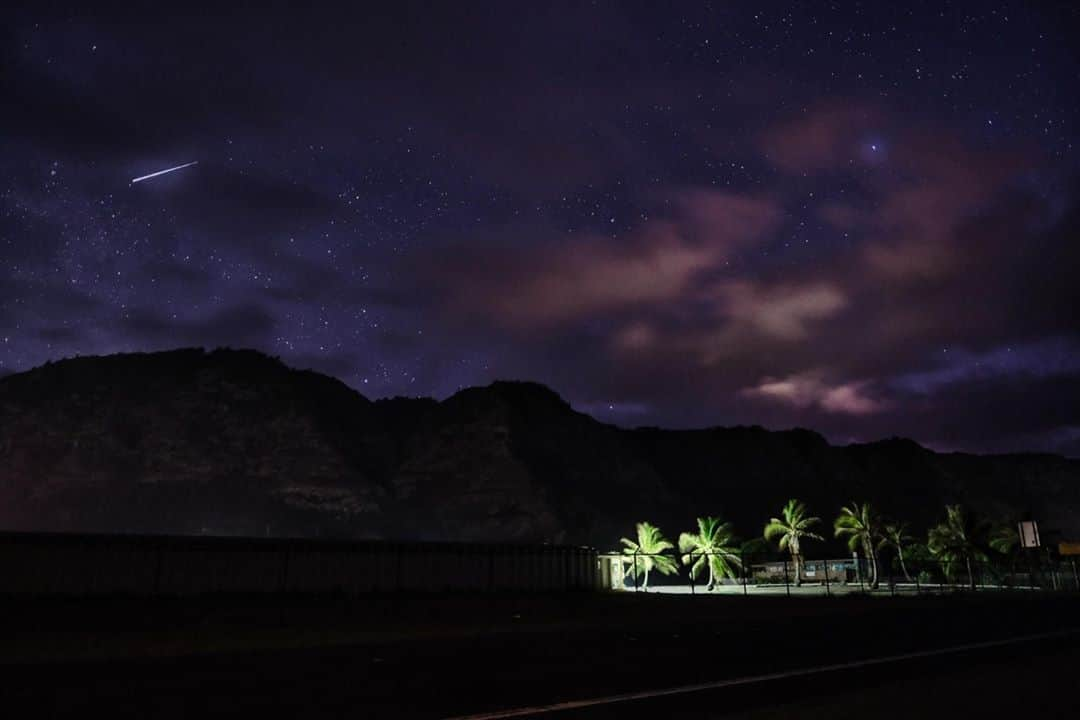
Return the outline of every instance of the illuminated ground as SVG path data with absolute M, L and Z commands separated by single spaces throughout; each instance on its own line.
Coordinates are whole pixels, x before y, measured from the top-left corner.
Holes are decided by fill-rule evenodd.
M 706 590 L 704 586 L 676 585 L 665 585 L 653 586 L 648 589 L 648 594 L 689 595 L 707 597 L 731 595 L 811 597 L 816 596 L 839 596 L 855 594 L 872 594 L 876 596 L 904 596 L 979 593 L 1029 593 L 1034 589 L 1030 587 L 1007 587 L 992 585 L 979 585 L 974 591 L 965 585 L 899 583 L 894 586 L 883 584 L 871 593 L 868 585 L 833 583 L 827 586 L 822 583 L 805 583 L 801 586 L 738 584 L 719 584 L 711 590 Z M 621 592 L 641 594 L 646 591 L 640 588 L 626 587 Z

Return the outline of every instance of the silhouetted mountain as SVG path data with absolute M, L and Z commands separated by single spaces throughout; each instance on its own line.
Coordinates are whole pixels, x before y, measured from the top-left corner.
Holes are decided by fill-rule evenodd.
M 938 519 L 946 502 L 962 502 L 1001 521 L 1029 514 L 1042 522 L 1044 538 L 1056 530 L 1080 538 L 1080 461 L 1045 455 L 979 456 L 935 453 L 903 438 L 837 448 L 807 429 L 773 432 L 752 426 L 684 431 L 616 428 L 575 411 L 552 390 L 529 382 L 503 382 L 464 390 L 443 401 L 400 398 L 371 402 L 341 382 L 315 372 L 294 370 L 255 351 L 185 349 L 160 353 L 74 358 L 0 379 L 0 528 L 75 531 L 253 534 L 571 542 L 611 547 L 642 518 L 658 523 L 672 536 L 692 526 L 695 515 L 721 514 L 745 537 L 754 537 L 788 497 L 798 496 L 828 522 L 843 502 L 868 500 L 920 530 Z

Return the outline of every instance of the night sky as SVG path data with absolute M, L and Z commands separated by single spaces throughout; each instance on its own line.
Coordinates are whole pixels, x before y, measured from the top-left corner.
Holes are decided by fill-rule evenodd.
M 578 409 L 623 425 L 812 427 L 837 443 L 903 434 L 941 450 L 1050 450 L 1080 456 L 1080 250 L 1078 227 L 1078 14 L 1065 3 L 656 3 L 494 4 L 393 2 L 343 11 L 260 6 L 227 10 L 160 3 L 145 11 L 5 9 L 0 40 L 0 372 L 18 371 L 61 357 L 190 346 L 250 347 L 337 376 L 369 397 L 435 395 L 498 379 L 531 379 L 551 385 Z M 194 160 L 195 166 L 131 185 L 135 177 Z

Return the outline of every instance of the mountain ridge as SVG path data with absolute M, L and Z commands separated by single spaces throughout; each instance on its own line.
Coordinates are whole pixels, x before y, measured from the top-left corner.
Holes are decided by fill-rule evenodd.
M 339 380 L 313 371 L 291 369 L 279 359 L 251 350 L 185 348 L 172 351 L 79 357 L 0 377 L 0 529 L 341 536 L 414 539 L 576 542 L 612 548 L 641 518 L 658 522 L 674 537 L 698 515 L 721 514 L 745 537 L 754 537 L 787 497 L 801 497 L 827 522 L 844 502 L 868 500 L 921 530 L 933 522 L 946 502 L 964 502 L 1000 522 L 1031 515 L 1044 524 L 1044 536 L 1080 537 L 1080 461 L 1041 453 L 984 454 L 937 453 L 903 437 L 833 446 L 819 433 L 801 428 L 773 431 L 755 425 L 684 430 L 616 427 L 575 410 L 556 391 L 534 382 L 500 380 L 483 387 L 465 388 L 443 400 L 398 397 L 371 400 Z

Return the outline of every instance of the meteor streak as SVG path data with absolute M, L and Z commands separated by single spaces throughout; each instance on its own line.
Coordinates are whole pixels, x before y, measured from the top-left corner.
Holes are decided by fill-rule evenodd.
M 199 161 L 195 161 L 162 170 L 132 179 L 131 184 L 137 183 L 141 181 L 179 170 L 191 166 L 196 165 Z

